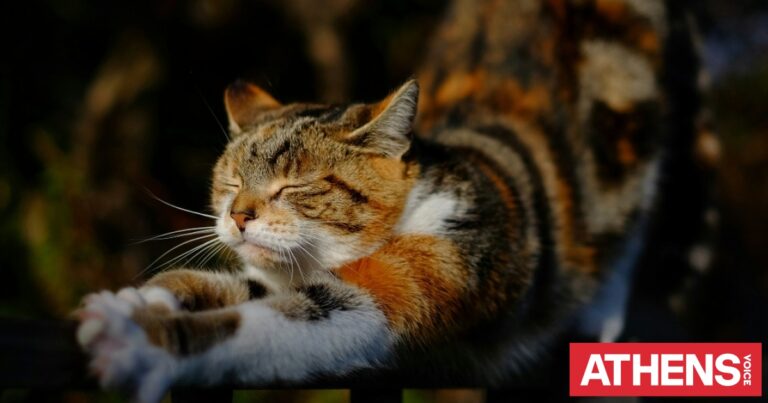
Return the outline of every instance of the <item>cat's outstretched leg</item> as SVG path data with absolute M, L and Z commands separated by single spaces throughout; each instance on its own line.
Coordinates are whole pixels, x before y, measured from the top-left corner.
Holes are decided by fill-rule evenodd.
M 354 369 L 381 365 L 391 349 L 393 338 L 383 314 L 372 300 L 359 290 L 337 281 L 307 285 L 295 292 L 248 302 L 226 308 L 197 312 L 182 311 L 158 313 L 156 309 L 138 307 L 110 292 L 89 295 L 80 314 L 82 322 L 78 332 L 79 341 L 92 357 L 91 367 L 104 387 L 130 391 L 135 399 L 142 402 L 152 402 L 160 400 L 169 386 L 176 382 L 189 382 L 199 385 L 218 383 L 252 383 L 276 381 L 302 381 L 317 373 L 341 374 Z

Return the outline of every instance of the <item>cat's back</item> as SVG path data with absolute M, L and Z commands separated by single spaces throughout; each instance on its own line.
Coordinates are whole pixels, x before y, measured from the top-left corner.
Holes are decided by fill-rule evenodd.
M 564 266 L 579 271 L 598 271 L 613 252 L 608 252 L 630 233 L 642 212 L 649 209 L 655 199 L 662 158 L 689 151 L 696 135 L 695 118 L 698 111 L 697 83 L 698 67 L 689 22 L 680 2 L 657 0 L 523 0 L 495 1 L 455 0 L 449 7 L 420 72 L 421 91 L 418 126 L 421 134 L 444 143 L 480 148 L 504 165 L 512 177 L 521 173 L 502 155 L 506 149 L 529 161 L 523 169 L 534 172 L 546 194 L 553 223 L 553 238 Z
M 507 177 L 523 206 L 528 202 L 542 246 L 536 273 L 551 273 L 544 287 L 583 301 L 592 300 L 607 272 L 629 270 L 653 242 L 648 228 L 661 204 L 674 193 L 675 181 L 688 180 L 675 167 L 696 165 L 691 154 L 702 131 L 696 122 L 699 113 L 698 62 L 690 22 L 682 2 L 658 0 L 454 0 L 436 34 L 419 75 L 421 86 L 418 127 L 420 134 L 447 145 L 479 150 Z M 700 214 L 692 208 L 680 215 Z M 689 197 L 703 196 L 703 187 Z

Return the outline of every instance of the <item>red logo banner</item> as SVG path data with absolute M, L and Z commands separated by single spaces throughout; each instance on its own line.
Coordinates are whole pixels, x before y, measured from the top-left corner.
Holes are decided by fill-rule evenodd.
M 762 396 L 762 343 L 570 343 L 570 396 Z

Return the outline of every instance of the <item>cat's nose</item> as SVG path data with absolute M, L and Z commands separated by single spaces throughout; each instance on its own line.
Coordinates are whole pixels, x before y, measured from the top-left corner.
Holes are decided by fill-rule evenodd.
M 254 210 L 246 210 L 244 211 L 231 211 L 230 214 L 231 218 L 235 221 L 236 225 L 241 232 L 243 232 L 248 221 L 250 221 L 258 217 Z

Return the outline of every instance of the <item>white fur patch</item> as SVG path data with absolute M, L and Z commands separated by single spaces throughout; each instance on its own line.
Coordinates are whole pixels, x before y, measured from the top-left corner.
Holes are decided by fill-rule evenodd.
M 444 233 L 447 228 L 446 224 L 446 220 L 457 215 L 460 211 L 459 201 L 451 194 L 444 192 L 426 195 L 423 187 L 417 184 L 411 192 L 406 202 L 406 206 L 402 215 L 396 227 L 396 233 L 413 233 L 438 235 Z
M 241 324 L 235 336 L 199 355 L 182 360 L 181 378 L 188 382 L 198 382 L 213 383 L 225 380 L 229 382 L 254 383 L 279 380 L 294 381 L 304 380 L 314 374 L 325 373 L 339 375 L 358 369 L 380 365 L 390 352 L 393 339 L 387 327 L 385 318 L 371 301 L 370 306 L 331 312 L 330 317 L 312 321 L 292 320 L 257 300 L 235 307 L 241 315 Z

